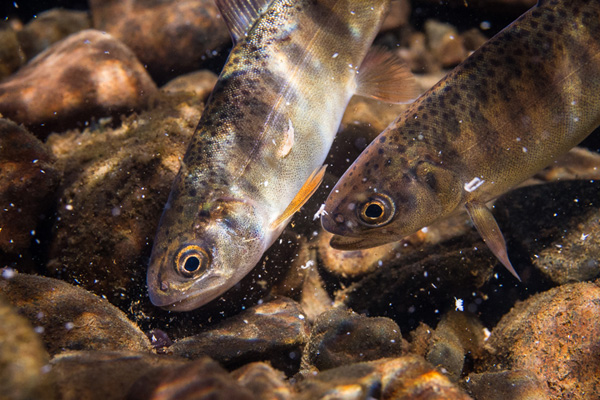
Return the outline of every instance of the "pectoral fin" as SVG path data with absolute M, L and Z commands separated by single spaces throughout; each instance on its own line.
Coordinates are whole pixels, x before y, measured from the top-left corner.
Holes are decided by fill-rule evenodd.
M 520 277 L 514 269 L 508 257 L 506 245 L 505 241 L 499 227 L 490 210 L 483 203 L 475 202 L 468 202 L 465 205 L 467 211 L 476 228 L 491 251 L 508 270 L 511 274 L 521 281 Z
M 372 47 L 365 57 L 357 75 L 357 87 L 356 94 L 361 96 L 370 97 L 390 103 L 405 103 L 412 102 L 419 95 L 419 91 L 412 74 L 408 68 L 401 59 L 389 50 L 377 47 Z
M 323 165 L 315 170 L 309 177 L 295 197 L 281 215 L 271 224 L 270 228 L 274 229 L 283 223 L 303 206 L 314 193 L 320 185 L 323 179 L 327 165 Z

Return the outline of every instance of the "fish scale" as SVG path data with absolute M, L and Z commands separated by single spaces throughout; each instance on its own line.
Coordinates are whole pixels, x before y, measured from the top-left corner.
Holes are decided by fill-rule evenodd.
M 330 244 L 339 249 L 367 248 L 397 240 L 458 211 L 466 209 L 487 244 L 505 266 L 518 277 L 508 259 L 505 243 L 494 219 L 485 204 L 535 173 L 580 142 L 600 124 L 600 2 L 589 0 L 543 0 L 491 39 L 416 101 L 367 147 L 336 185 L 326 202 L 322 223 L 325 229 L 335 234 Z

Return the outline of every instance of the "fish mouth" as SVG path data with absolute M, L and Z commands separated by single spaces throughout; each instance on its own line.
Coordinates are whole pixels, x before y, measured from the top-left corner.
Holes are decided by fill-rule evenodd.
M 343 250 L 350 251 L 367 249 L 384 245 L 399 239 L 389 236 L 363 237 L 351 237 L 334 234 L 334 236 L 330 240 L 330 246 L 337 250 Z
M 172 285 L 165 281 L 161 281 L 159 277 L 154 284 L 148 284 L 148 292 L 151 302 L 156 306 L 169 311 L 190 311 L 205 305 L 219 296 L 229 289 L 226 279 L 218 275 L 213 275 L 191 283 L 176 285 Z

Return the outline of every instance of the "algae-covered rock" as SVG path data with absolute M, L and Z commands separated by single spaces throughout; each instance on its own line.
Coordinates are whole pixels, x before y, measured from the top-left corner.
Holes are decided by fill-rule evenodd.
M 0 399 L 13 400 L 50 400 L 55 398 L 53 388 L 49 383 L 49 357 L 39 337 L 27 319 L 18 314 L 16 310 L 0 294 Z
M 472 399 L 439 372 L 421 358 L 414 356 L 405 356 L 399 358 L 352 364 L 317 373 L 298 383 L 296 387 L 299 392 L 297 399 L 363 399 L 376 398 L 382 400 L 467 400 Z
M 297 303 L 289 299 L 282 298 L 257 305 L 237 315 L 227 319 L 213 327 L 197 335 L 178 340 L 169 348 L 169 352 L 175 355 L 193 359 L 206 355 L 228 366 L 238 367 L 247 362 L 268 360 L 275 366 L 281 369 L 292 370 L 296 368 L 300 360 L 301 351 L 308 339 L 308 326 L 305 316 Z
M 151 346 L 147 337 L 138 327 L 128 320 L 122 312 L 105 300 L 82 289 L 52 278 L 17 273 L 13 274 L 3 274 L 4 278 L 0 278 L 0 292 L 21 314 L 25 316 L 40 334 L 48 351 L 52 355 L 66 349 L 79 350 L 118 350 L 149 351 Z
M 189 361 L 164 357 L 152 354 L 127 351 L 67 351 L 55 356 L 51 361 L 51 369 L 55 386 L 61 400 L 121 400 L 126 398 L 127 394 L 137 381 L 154 370 L 162 372 L 189 365 Z
M 523 370 L 509 371 L 475 373 L 471 374 L 465 379 L 464 386 L 470 395 L 479 400 L 550 400 L 555 398 L 550 395 L 547 383 L 531 372 Z
M 478 371 L 496 372 L 505 370 L 516 371 L 526 371 L 547 385 L 551 399 L 587 399 L 600 392 L 600 360 L 598 356 L 598 338 L 600 334 L 600 288 L 597 282 L 568 284 L 537 294 L 518 304 L 507 314 L 501 320 L 493 330 L 488 342 L 494 353 L 482 362 Z
M 399 326 L 391 319 L 380 317 L 365 317 L 351 311 L 340 308 L 335 308 L 330 311 L 321 314 L 313 326 L 309 342 L 304 352 L 302 363 L 302 368 L 306 370 L 312 369 L 325 370 L 358 362 L 375 360 L 387 357 L 393 357 L 402 355 L 404 351 L 403 341 Z
M 50 209 L 55 192 L 58 186 L 60 175 L 54 165 L 55 159 L 47 146 L 21 126 L 17 125 L 6 119 L 0 118 L 0 203 L 2 211 L 0 213 L 0 253 L 18 253 L 28 248 L 36 232 L 36 228 L 41 219 L 42 215 Z
M 236 370 L 231 373 L 232 377 L 241 385 L 247 389 L 250 390 L 256 400 L 285 400 L 294 398 L 291 386 L 281 371 L 275 369 L 266 363 L 260 362 L 254 362 L 246 365 Z
M 4 21 L 0 21 L 0 81 L 5 78 L 18 69 L 21 65 L 25 63 L 26 57 L 22 49 L 18 40 L 17 33 L 13 30 L 9 24 Z
M 175 364 L 160 363 L 164 365 L 152 369 L 136 381 L 134 385 L 125 391 L 127 400 L 228 400 L 232 399 L 247 400 L 259 399 L 255 394 L 238 383 L 219 364 L 207 357 L 203 357 L 198 360 Z
M 0 83 L 0 114 L 18 123 L 22 123 L 39 136 L 44 137 L 52 130 L 59 130 L 82 126 L 94 118 L 116 116 L 144 108 L 157 89 L 144 68 L 129 49 L 109 34 L 94 30 L 85 30 L 68 37 L 54 44 L 25 65 L 19 71 Z

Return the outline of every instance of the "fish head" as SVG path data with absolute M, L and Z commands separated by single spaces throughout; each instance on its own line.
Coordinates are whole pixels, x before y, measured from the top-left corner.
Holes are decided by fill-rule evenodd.
M 257 264 L 265 249 L 262 215 L 251 202 L 224 196 L 207 201 L 188 196 L 175 196 L 171 196 L 163 213 L 153 248 L 147 275 L 147 282 L 150 299 L 154 305 L 173 311 L 187 311 L 195 309 L 209 302 L 222 294 L 237 283 Z
M 340 179 L 327 198 L 321 220 L 323 228 L 334 235 L 330 242 L 332 247 L 343 250 L 354 250 L 374 247 L 398 240 L 405 236 L 415 232 L 440 218 L 453 212 L 460 204 L 462 193 L 459 177 L 439 159 L 435 151 L 430 151 L 426 146 L 392 143 L 385 131 L 372 142 Z

